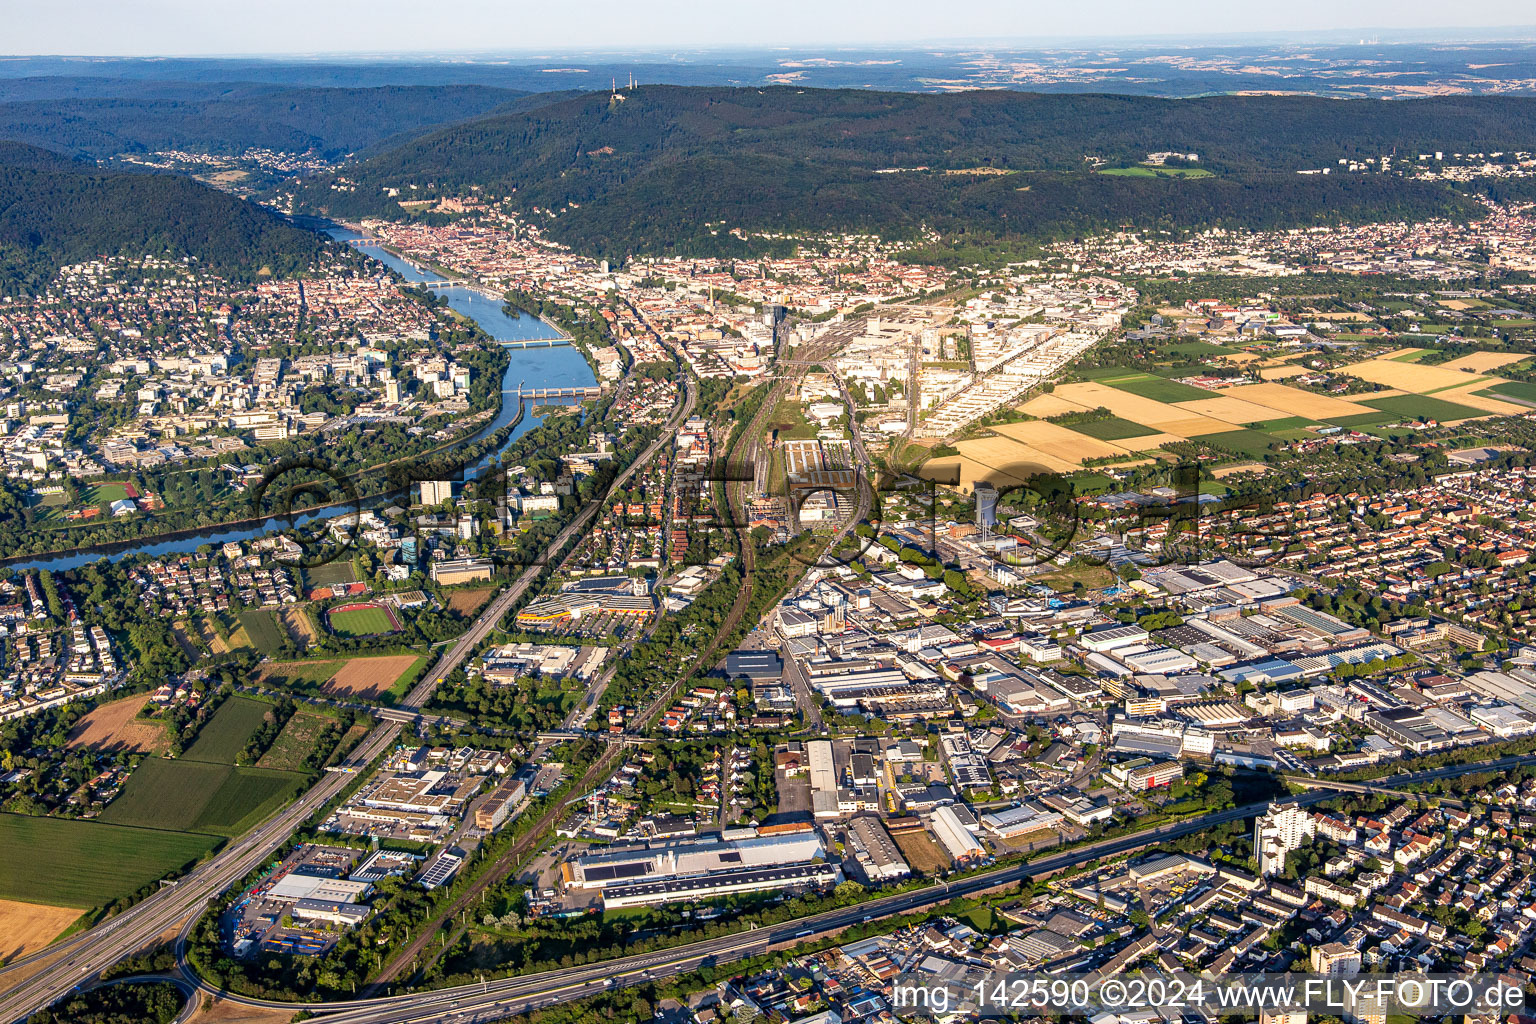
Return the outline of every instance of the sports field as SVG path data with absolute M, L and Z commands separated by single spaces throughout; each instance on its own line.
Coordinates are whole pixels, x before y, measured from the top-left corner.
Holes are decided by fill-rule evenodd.
M 0 814 L 0 848 L 5 851 L 5 869 L 0 871 L 0 898 L 88 909 L 133 892 L 165 874 L 200 858 L 216 841 L 212 836 L 123 827 L 96 821 Z
M 355 582 L 357 578 L 352 562 L 348 560 L 339 560 L 303 570 L 308 587 L 330 586 Z
M 367 636 L 384 634 L 396 631 L 400 628 L 391 611 L 384 606 L 372 603 L 358 603 L 335 607 L 326 612 L 331 629 L 343 636 Z
M 251 736 L 262 724 L 265 715 L 273 706 L 265 702 L 239 696 L 231 696 L 222 703 L 212 717 L 201 729 L 192 745 L 182 756 L 184 760 L 233 764 L 236 757 L 245 747 Z
M 106 823 L 221 836 L 235 836 L 286 802 L 306 780 L 301 774 L 202 762 L 151 758 L 139 765 L 118 797 L 107 807 L 98 820 Z

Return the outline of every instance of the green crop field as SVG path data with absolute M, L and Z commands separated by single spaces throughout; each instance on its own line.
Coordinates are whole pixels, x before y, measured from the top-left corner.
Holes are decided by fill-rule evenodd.
M 1165 380 L 1149 374 L 1136 373 L 1122 376 L 1101 378 L 1098 382 L 1126 392 L 1165 403 L 1214 398 L 1211 392 L 1170 380 Z
M 1113 417 L 1108 419 L 1077 423 L 1062 424 L 1070 429 L 1097 439 L 1111 441 L 1134 437 L 1145 437 L 1159 432 L 1119 417 Z
M 1269 452 L 1269 447 L 1277 442 L 1277 438 L 1263 431 L 1248 429 L 1240 429 L 1231 431 L 1200 436 L 1194 440 L 1201 442 L 1206 442 L 1256 458 L 1261 458 Z
M 1520 381 L 1505 381 L 1475 393 L 1483 397 L 1504 398 L 1519 402 L 1536 405 L 1536 384 Z
M 327 613 L 331 628 L 339 634 L 346 636 L 366 636 L 393 632 L 397 628 L 388 611 L 378 605 L 359 608 L 350 608 L 344 611 L 333 610 Z
M 320 736 L 333 720 L 330 716 L 305 710 L 301 710 L 294 713 L 258 763 L 258 767 L 282 770 L 298 771 L 314 749 Z
M 152 757 L 139 765 L 118 797 L 107 808 L 98 819 L 106 823 L 226 836 L 236 835 L 285 802 L 306 778 L 301 774 Z
M 276 620 L 272 612 L 268 610 L 244 611 L 239 616 L 240 622 L 254 647 L 264 656 L 270 656 L 284 645 L 288 640 L 287 632 Z
M 1439 421 L 1451 421 L 1487 415 L 1484 411 L 1430 396 L 1407 394 L 1382 398 L 1366 398 L 1362 404 L 1400 417 L 1429 418 Z
M 1330 424 L 1347 428 L 1368 431 L 1372 427 L 1384 423 L 1395 422 L 1399 417 L 1390 413 L 1377 411 L 1330 418 L 1326 422 Z
M 191 831 L 234 837 L 240 835 L 297 796 L 305 786 L 306 777 L 299 773 L 248 768 L 234 768 L 203 807 L 192 824 Z
M 265 714 L 273 708 L 270 704 L 241 696 L 230 696 L 217 710 L 212 717 L 202 728 L 193 744 L 183 755 L 184 760 L 233 764 L 236 757 L 245 747 L 251 736 L 262 724 Z
M 133 892 L 171 871 L 197 860 L 213 846 L 215 837 L 119 826 L 92 821 L 0 814 L 0 849 L 5 850 L 5 868 L 0 871 L 0 898 L 88 909 Z
M 1255 429 L 1261 430 L 1266 432 L 1293 431 L 1318 423 L 1316 419 L 1298 416 L 1290 417 L 1266 421 L 1254 424 Z

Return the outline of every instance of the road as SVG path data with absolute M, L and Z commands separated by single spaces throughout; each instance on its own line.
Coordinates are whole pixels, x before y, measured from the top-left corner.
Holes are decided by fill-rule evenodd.
M 879 899 L 776 926 L 715 938 L 665 951 L 632 956 L 579 967 L 442 990 L 328 1004 L 302 1004 L 311 1013 L 325 1012 L 327 1021 L 369 1024 L 451 1019 L 471 1012 L 509 1014 L 582 997 L 613 985 L 632 984 L 692 970 L 704 963 L 725 963 L 765 949 L 767 945 L 814 937 L 864 920 L 912 911 L 1032 876 L 1037 877 L 1262 813 L 1267 804 L 1256 803 L 1103 841 L 1025 864 Z M 0 1008 L 0 1020 L 17 1021 L 66 993 L 79 978 L 94 974 L 166 930 L 160 921 L 179 921 L 228 884 L 213 887 L 205 877 L 196 887 L 188 884 L 225 859 L 221 856 L 176 886 L 163 891 L 123 915 L 68 942 L 66 958 L 8 994 Z M 1524 755 L 1400 774 L 1373 781 L 1380 785 L 1399 786 L 1536 764 L 1536 755 Z M 231 847 L 258 851 L 250 866 L 261 861 L 268 839 L 283 822 L 297 823 L 296 804 L 277 820 Z M 246 1004 L 294 1009 L 298 1005 L 225 994 L 205 985 L 206 990 Z M 1328 793 L 1312 792 L 1282 800 L 1304 806 L 1330 798 Z M 180 892 L 172 913 L 148 912 L 159 900 Z M 124 941 L 123 929 L 139 933 L 131 944 Z
M 447 989 L 377 999 L 335 1003 L 304 1004 L 303 1008 L 337 1024 L 403 1024 L 414 1021 L 451 1020 L 460 1015 L 495 1013 L 508 1015 L 582 997 L 607 988 L 641 983 L 694 970 L 705 963 L 723 964 L 766 951 L 770 946 L 807 940 L 871 919 L 923 910 L 960 897 L 1019 882 L 1026 877 L 1039 877 L 1105 857 L 1133 851 L 1149 844 L 1198 833 L 1218 825 L 1263 813 L 1268 803 L 1255 803 L 1175 824 L 1164 825 L 1039 860 L 883 898 L 789 922 L 658 951 L 583 966 Z M 228 996 L 236 1002 L 298 1010 L 299 1005 Z M 1304 805 L 1327 799 L 1326 793 L 1287 798 Z
M 67 994 L 71 989 L 138 950 L 154 944 L 157 938 L 190 917 L 201 913 L 207 902 L 271 857 L 288 836 L 355 777 L 351 774 L 328 772 L 301 797 L 263 825 L 227 845 L 219 854 L 171 885 L 166 886 L 128 910 L 36 955 L 16 962 L 0 973 L 0 985 L 9 974 L 47 956 L 58 956 L 57 960 L 0 997 L 0 1021 L 20 1020 Z M 375 728 L 341 764 L 359 771 L 395 742 L 401 731 L 399 724 L 386 724 Z
M 1135 851 L 1150 844 L 1193 835 L 1220 825 L 1262 814 L 1269 805 L 1264 801 L 1208 814 L 1180 823 L 1163 825 L 1095 843 L 1041 859 L 772 926 L 657 951 L 577 967 L 447 989 L 376 999 L 324 1004 L 304 1004 L 303 1008 L 335 1024 L 403 1024 L 420 1021 L 488 1020 L 586 996 L 613 987 L 637 984 L 697 969 L 702 964 L 724 964 L 768 950 L 769 946 L 811 939 L 871 919 L 927 909 L 957 898 L 1016 883 L 1026 877 L 1042 877 L 1098 859 Z M 1536 764 L 1536 754 L 1395 775 L 1376 782 L 1396 786 Z M 1327 793 L 1311 792 L 1277 801 L 1305 806 L 1331 798 Z M 232 1000 L 253 1005 L 298 1009 L 297 1005 L 230 996 Z
M 188 918 L 201 913 L 208 902 L 266 860 L 321 806 L 343 790 L 354 775 L 328 771 L 310 790 L 263 825 L 226 845 L 218 854 L 175 883 L 165 887 L 127 911 L 0 971 L 0 985 L 52 956 L 56 960 L 0 996 L 0 1021 L 20 1020 L 58 1000 L 76 986 L 184 924 Z M 504 613 L 532 587 L 544 566 L 529 566 L 514 582 L 487 605 L 467 631 L 446 649 L 432 668 L 396 707 L 407 714 L 424 706 L 444 679 L 495 629 Z M 587 529 L 614 489 L 619 488 L 664 445 L 674 443 L 675 428 L 694 410 L 698 389 L 684 372 L 685 399 L 653 443 L 614 478 L 603 498 L 587 503 L 546 549 L 551 556 Z M 375 727 L 342 764 L 360 771 L 397 741 L 405 728 L 400 721 L 386 721 Z

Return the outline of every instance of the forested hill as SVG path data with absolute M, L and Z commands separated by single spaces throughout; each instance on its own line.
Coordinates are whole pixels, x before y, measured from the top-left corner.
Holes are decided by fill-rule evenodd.
M 0 79 L 0 137 L 100 159 L 122 154 L 172 151 L 236 155 L 254 147 L 301 154 L 312 150 L 332 160 L 388 142 L 399 143 L 428 129 L 496 112 L 512 112 L 524 92 L 475 85 L 389 86 L 370 88 L 289 88 L 257 83 L 116 83 L 90 79 Z
M 249 280 L 266 273 L 281 276 L 303 270 L 323 253 L 326 243 L 319 235 L 293 226 L 257 206 L 178 176 L 105 172 L 35 147 L 0 143 L 0 293 L 39 290 L 62 265 L 108 255 L 192 255 L 212 271 L 230 279 Z
M 1464 97 L 1408 101 L 1339 101 L 1306 97 L 1228 96 L 1181 100 L 1099 95 L 1051 95 L 996 91 L 942 95 L 792 88 L 740 89 L 646 86 L 623 95 L 588 94 L 435 131 L 343 171 L 354 190 L 333 190 L 334 178 L 320 177 L 301 187 L 300 200 L 333 213 L 403 215 L 386 189 L 417 184 L 416 199 L 477 184 L 513 197 L 522 209 L 555 211 L 548 230 L 566 241 L 610 256 L 703 243 L 706 221 L 752 228 L 854 228 L 899 233 L 924 225 L 944 230 L 1057 235 L 1123 224 L 1183 226 L 1216 223 L 1258 227 L 1329 220 L 1467 213 L 1471 205 L 1445 190 L 1375 175 L 1297 176 L 1296 170 L 1336 166 L 1339 158 L 1528 148 L 1536 132 L 1536 98 Z M 1088 157 L 1124 166 L 1168 150 L 1195 153 L 1211 177 L 1190 181 L 1091 174 Z

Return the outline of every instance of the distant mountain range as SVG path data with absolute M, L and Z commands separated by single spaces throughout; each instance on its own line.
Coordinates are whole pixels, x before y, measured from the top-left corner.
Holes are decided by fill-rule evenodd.
M 940 95 L 783 87 L 741 89 L 647 86 L 618 94 L 585 94 L 434 131 L 344 169 L 353 191 L 335 191 L 333 175 L 299 182 L 297 199 L 313 211 L 348 217 L 407 215 L 391 191 L 413 184 L 412 200 L 479 186 L 511 199 L 559 240 L 613 259 L 640 252 L 718 250 L 731 242 L 717 233 L 721 226 L 769 230 L 839 229 L 910 235 L 924 226 L 948 233 L 1054 238 L 1123 225 L 1274 227 L 1335 221 L 1470 214 L 1474 204 L 1442 187 L 1378 174 L 1297 175 L 1297 170 L 1336 168 L 1339 160 L 1434 151 L 1484 151 L 1525 147 L 1536 134 L 1536 98 L 1463 97 L 1397 102 L 1262 96 L 1167 100 L 1132 96 L 1050 95 L 995 91 Z M 1197 154 L 1190 177 L 1139 177 L 1100 173 L 1163 151 Z
M 567 50 L 533 55 L 525 53 L 473 53 L 260 59 L 200 58 L 9 57 L 0 62 L 0 78 L 94 77 L 119 82 L 261 82 L 288 86 L 479 85 L 524 91 L 600 90 L 633 77 L 642 84 L 757 86 L 792 84 L 805 87 L 944 92 L 962 89 L 997 88 L 1049 92 L 1097 92 L 1174 97 L 1237 92 L 1277 92 L 1346 97 L 1404 97 L 1452 93 L 1536 93 L 1536 32 L 1508 30 L 1395 34 L 1365 40 L 1338 33 L 1322 37 L 1215 38 L 1063 41 L 1033 46 L 1000 42 L 940 42 L 918 48 L 786 47 L 723 50 L 676 48 L 663 53 Z
M 104 256 L 189 255 L 220 276 L 240 280 L 295 273 L 314 263 L 328 245 L 320 235 L 293 226 L 256 205 L 178 176 L 103 171 L 36 147 L 0 141 L 0 292 L 40 291 L 62 265 Z
M 292 153 L 315 152 L 330 160 L 389 142 L 399 143 L 427 129 L 497 112 L 513 112 L 523 91 L 477 85 L 412 85 L 359 88 L 288 87 L 250 82 L 220 83 L 145 81 L 73 77 L 0 79 L 0 137 L 97 159 L 174 150 L 234 156 L 254 147 Z

